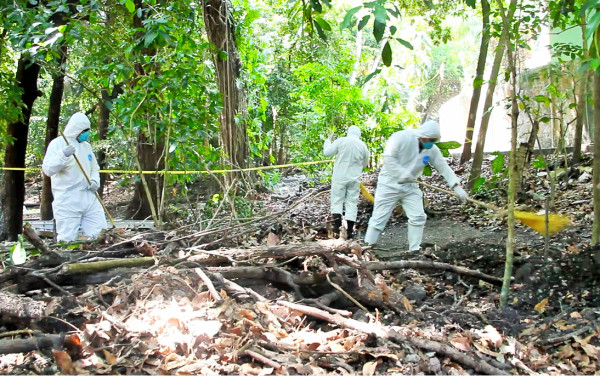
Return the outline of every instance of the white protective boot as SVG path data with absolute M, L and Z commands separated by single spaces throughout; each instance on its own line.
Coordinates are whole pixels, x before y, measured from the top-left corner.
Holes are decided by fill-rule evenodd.
M 408 240 L 409 250 L 412 252 L 416 252 L 420 251 L 421 247 L 420 247 L 422 240 L 424 230 L 424 226 L 413 225 L 409 224 L 408 227 Z
M 370 245 L 376 244 L 381 233 L 381 231 L 372 226 L 368 226 L 367 231 L 364 238 L 364 242 Z

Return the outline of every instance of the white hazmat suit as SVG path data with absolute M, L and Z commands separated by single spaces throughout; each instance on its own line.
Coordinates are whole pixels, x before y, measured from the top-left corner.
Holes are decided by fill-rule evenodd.
M 51 141 L 47 149 L 42 166 L 43 172 L 51 178 L 51 182 L 53 197 L 52 207 L 56 224 L 58 241 L 72 241 L 77 239 L 80 227 L 83 235 L 92 238 L 97 236 L 101 230 L 107 227 L 106 220 L 103 209 L 95 193 L 95 189 L 98 189 L 100 180 L 98 164 L 91 146 L 87 141 L 81 142 L 76 139 L 83 131 L 90 128 L 90 121 L 84 113 L 79 112 L 74 114 L 69 120 L 64 130 L 64 135 L 74 148 L 74 152 L 92 183 L 90 186 L 72 154 L 66 157 L 64 150 L 69 150 L 65 141 L 61 135 Z
M 408 242 L 410 251 L 419 251 L 422 239 L 424 227 L 427 218 L 423 208 L 423 195 L 415 180 L 422 175 L 425 165 L 430 164 L 441 174 L 449 185 L 461 196 L 461 200 L 466 201 L 466 194 L 460 186 L 460 181 L 446 162 L 438 147 L 434 145 L 429 149 L 421 147 L 419 139 L 440 139 L 440 129 L 437 121 L 427 120 L 420 128 L 398 131 L 391 135 L 384 150 L 383 159 L 383 166 L 379 175 L 375 195 L 374 208 L 364 240 L 369 244 L 375 244 L 386 225 L 398 200 L 400 202 L 408 218 Z
M 329 138 L 325 143 L 323 149 L 324 155 L 328 157 L 336 156 L 333 169 L 331 191 L 330 195 L 331 199 L 331 205 L 330 210 L 332 214 L 344 214 L 347 221 L 355 222 L 357 217 L 358 198 L 360 190 L 360 179 L 363 169 L 367 166 L 369 159 L 369 152 L 365 143 L 360 139 L 361 135 L 360 128 L 353 125 L 348 128 L 346 137 L 337 138 L 333 143 Z

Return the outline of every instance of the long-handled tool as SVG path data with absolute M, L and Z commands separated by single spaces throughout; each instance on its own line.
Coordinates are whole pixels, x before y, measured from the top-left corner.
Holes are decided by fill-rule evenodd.
M 372 194 L 368 191 L 362 182 L 360 184 L 360 190 L 362 194 L 369 202 L 374 203 L 374 198 Z
M 532 212 L 514 211 L 515 218 L 532 229 L 544 235 L 546 231 L 546 214 L 537 214 Z M 548 213 L 548 234 L 552 235 L 561 231 L 572 224 L 571 220 L 566 216 L 554 213 Z M 468 201 L 475 204 L 495 211 L 503 215 L 507 214 L 507 210 L 472 198 L 467 198 Z M 417 181 L 418 184 L 450 195 L 457 196 L 455 192 L 444 189 L 421 181 Z M 364 197 L 372 203 L 374 203 L 374 198 L 362 183 L 360 185 L 360 190 Z
M 116 228 L 115 222 L 103 202 L 97 191 L 94 191 L 96 197 L 100 203 L 108 217 L 112 225 Z M 76 155 L 77 154 L 73 154 L 73 158 L 74 157 L 76 162 L 84 176 L 89 186 L 91 183 L 91 181 L 79 160 Z M 60 133 L 68 146 L 70 144 L 68 140 L 64 135 L 62 131 Z
M 546 234 L 546 215 L 522 211 L 515 211 L 514 214 L 516 219 L 536 231 L 542 234 Z M 572 224 L 571 220 L 566 216 L 554 213 L 548 213 L 548 234 L 552 235 L 561 231 Z M 468 201 L 475 204 L 495 211 L 503 215 L 507 214 L 507 210 L 472 198 L 467 198 Z M 417 183 L 423 186 L 430 188 L 455 196 L 457 196 L 457 194 L 453 192 L 424 182 L 418 181 Z

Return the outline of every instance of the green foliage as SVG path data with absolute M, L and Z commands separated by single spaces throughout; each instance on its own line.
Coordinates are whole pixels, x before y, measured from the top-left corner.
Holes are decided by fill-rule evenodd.
M 487 177 L 479 177 L 475 182 L 473 186 L 473 192 L 479 195 L 490 198 L 495 197 L 496 191 L 500 188 L 507 178 L 508 174 L 508 169 L 506 165 L 505 157 L 502 153 L 494 152 L 495 158 L 491 161 L 491 174 Z
M 537 169 L 545 169 L 547 166 L 546 160 L 541 156 L 539 156 L 534 160 L 532 162 L 532 166 Z
M 451 155 L 450 154 L 449 150 L 458 148 L 462 145 L 458 142 L 456 141 L 449 141 L 445 142 L 436 142 L 435 145 L 439 148 L 441 152 L 444 157 L 448 157 Z

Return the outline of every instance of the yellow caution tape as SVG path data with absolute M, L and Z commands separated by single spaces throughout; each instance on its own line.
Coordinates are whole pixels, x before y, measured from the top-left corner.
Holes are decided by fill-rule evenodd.
M 309 165 L 333 162 L 333 158 L 328 160 L 292 163 L 287 164 L 267 166 L 238 169 L 201 170 L 167 171 L 169 170 L 153 171 L 125 170 L 100 170 L 99 173 L 128 174 L 171 174 L 175 175 L 198 174 L 203 174 L 226 173 L 234 172 L 253 171 L 273 169 L 297 166 Z M 0 167 L 1 170 L 18 171 L 40 171 L 40 168 L 26 167 Z

